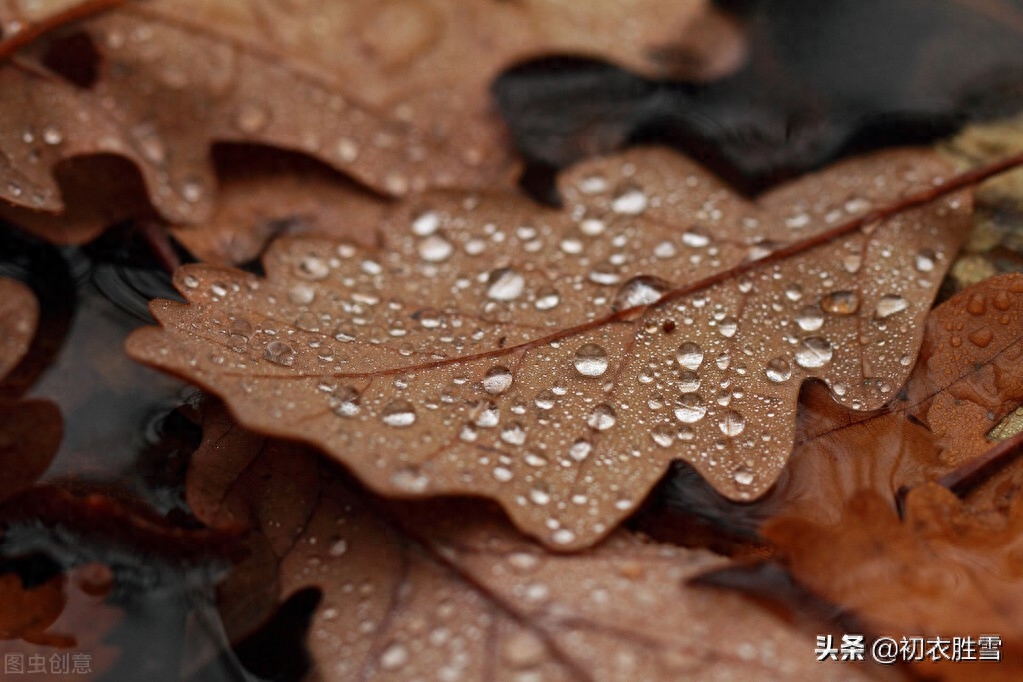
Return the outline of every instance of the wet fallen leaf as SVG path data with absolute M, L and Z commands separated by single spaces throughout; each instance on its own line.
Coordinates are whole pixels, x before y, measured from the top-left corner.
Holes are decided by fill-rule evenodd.
M 311 624 L 308 646 L 319 675 L 332 679 L 414 679 L 433 674 L 467 679 L 619 680 L 860 678 L 855 672 L 819 670 L 807 652 L 807 637 L 735 595 L 684 585 L 688 577 L 728 562 L 707 552 L 648 543 L 621 530 L 598 548 L 573 556 L 553 555 L 515 533 L 499 515 L 477 503 L 418 503 L 386 509 L 304 448 L 248 433 L 232 422 L 222 408 L 212 408 L 204 416 L 204 444 L 194 455 L 188 481 L 188 499 L 199 516 L 211 524 L 244 519 L 252 524 L 254 556 L 231 576 L 222 594 L 222 608 L 229 631 L 243 632 L 259 614 L 254 604 L 270 607 L 308 586 L 324 592 Z
M 57 451 L 62 437 L 62 422 L 59 410 L 51 401 L 0 398 L 0 502 L 28 487 L 46 470 Z M 35 331 L 39 313 L 36 298 L 28 287 L 12 279 L 0 276 L 0 379 L 7 375 L 27 353 Z
M 751 533 L 760 522 L 773 516 L 796 517 L 821 523 L 838 523 L 846 503 L 860 490 L 872 490 L 894 508 L 900 490 L 934 480 L 975 459 L 993 447 L 992 430 L 1023 401 L 1023 275 L 1007 275 L 986 280 L 942 304 L 927 317 L 918 363 L 902 391 L 885 407 L 873 413 L 854 412 L 835 402 L 821 384 L 807 386 L 801 397 L 795 450 L 773 490 L 753 504 L 736 507 L 707 491 L 705 484 L 685 475 L 667 483 L 663 493 L 670 506 L 697 514 L 722 528 Z M 971 496 L 971 507 L 995 508 L 990 488 L 981 496 Z
M 649 73 L 678 70 L 687 76 L 714 76 L 735 67 L 743 53 L 738 31 L 705 0 L 641 0 L 596 6 L 537 0 L 525 4 L 492 2 L 470 7 L 446 0 L 290 5 L 203 0 L 128 2 L 74 25 L 75 32 L 56 32 L 22 48 L 16 59 L 0 67 L 0 90 L 12 94 L 0 111 L 0 196 L 17 205 L 52 212 L 62 210 L 58 187 L 49 173 L 55 162 L 77 155 L 105 153 L 127 157 L 140 168 L 155 208 L 173 222 L 198 222 L 212 214 L 215 183 L 209 158 L 210 142 L 263 143 L 308 153 L 385 193 L 400 194 L 429 187 L 482 187 L 509 178 L 515 163 L 502 126 L 490 106 L 488 85 L 502 67 L 526 57 L 550 53 L 599 54 Z M 0 9 L 0 24 L 26 31 L 55 8 L 45 3 L 9 3 Z M 718 38 L 710 44 L 704 39 L 709 29 Z
M 384 225 L 381 251 L 313 238 L 280 240 L 265 258 L 267 279 L 223 268 L 187 267 L 176 273 L 176 284 L 192 304 L 155 303 L 152 312 L 165 327 L 139 330 L 127 342 L 131 356 L 182 376 L 224 397 L 242 424 L 268 434 L 305 440 L 344 462 L 374 490 L 393 495 L 473 494 L 497 499 L 520 527 L 554 547 L 581 548 L 607 534 L 640 502 L 674 457 L 687 460 L 728 498 L 752 499 L 771 486 L 791 452 L 798 390 L 806 377 L 823 378 L 846 406 L 866 410 L 886 403 L 908 372 L 922 336 L 920 321 L 963 234 L 970 201 L 962 193 L 877 221 L 870 214 L 921 188 L 928 190 L 949 170 L 929 153 L 897 152 L 860 159 L 781 188 L 754 204 L 743 201 L 694 164 L 667 151 L 639 150 L 580 166 L 563 177 L 564 211 L 543 210 L 515 196 L 429 195 L 397 208 Z M 827 238 L 827 230 L 857 216 L 868 224 L 849 223 L 840 236 Z
M 1021 553 L 1023 509 L 1018 498 L 1006 518 L 975 517 L 947 490 L 933 483 L 912 491 L 907 495 L 904 520 L 900 521 L 885 500 L 869 490 L 850 500 L 839 523 L 827 527 L 804 519 L 783 518 L 766 523 L 764 534 L 782 550 L 787 567 L 795 577 L 821 596 L 854 612 L 873 633 L 896 637 L 970 636 L 993 635 L 1001 638 L 1001 662 L 924 660 L 916 664 L 922 674 L 948 680 L 1016 680 L 1023 674 L 1023 632 L 1020 628 L 1023 603 L 1020 599 Z

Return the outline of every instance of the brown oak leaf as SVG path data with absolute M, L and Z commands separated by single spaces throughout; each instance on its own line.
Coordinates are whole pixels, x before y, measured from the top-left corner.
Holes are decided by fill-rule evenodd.
M 751 532 L 760 522 L 774 516 L 797 517 L 822 523 L 838 523 L 846 503 L 861 490 L 870 489 L 895 508 L 900 491 L 934 480 L 977 460 L 995 446 L 992 430 L 1023 401 L 1023 275 L 1009 275 L 991 278 L 962 292 L 933 310 L 927 319 L 919 359 L 907 383 L 888 405 L 873 413 L 855 412 L 835 402 L 824 386 L 817 384 L 805 386 L 799 407 L 796 445 L 792 457 L 772 491 L 752 504 L 738 507 L 709 494 L 705 485 L 686 476 L 669 483 L 665 493 L 671 507 L 689 509 L 723 529 Z M 975 512 L 1002 509 L 1020 486 L 1016 467 L 969 496 L 968 502 Z
M 165 327 L 139 330 L 128 341 L 129 354 L 223 395 L 242 424 L 270 435 L 306 440 L 341 460 L 375 491 L 395 495 L 473 494 L 497 499 L 520 527 L 555 547 L 575 548 L 594 543 L 631 512 L 675 457 L 689 461 L 720 493 L 737 500 L 753 499 L 772 486 L 792 450 L 797 397 L 804 378 L 821 377 L 847 407 L 873 410 L 886 402 L 903 381 L 922 338 L 922 320 L 951 255 L 964 237 L 969 201 L 962 193 L 880 220 L 870 212 L 922 187 L 928 189 L 950 171 L 929 153 L 902 151 L 855 160 L 781 188 L 752 204 L 740 199 L 694 164 L 668 151 L 640 150 L 582 165 L 561 178 L 565 210 L 546 210 L 513 196 L 428 195 L 398 207 L 385 223 L 380 251 L 314 238 L 278 240 L 265 259 L 267 278 L 204 265 L 179 269 L 175 281 L 192 305 L 157 302 L 151 309 Z
M 948 680 L 1017 680 L 1023 672 L 1023 632 L 1020 628 L 1023 606 L 1020 589 L 1023 510 L 1018 498 L 1006 517 L 973 516 L 948 489 L 929 483 L 908 493 L 903 521 L 897 517 L 888 502 L 870 490 L 850 499 L 838 524 L 822 525 L 806 519 L 784 518 L 768 521 L 763 533 L 782 550 L 787 568 L 796 578 L 821 596 L 852 611 L 874 634 L 895 637 L 944 638 L 951 656 L 951 637 L 972 637 L 974 660 L 924 660 L 914 664 L 922 675 Z M 979 660 L 981 647 L 1000 653 L 1001 661 Z M 1001 646 L 982 645 L 978 638 L 987 635 L 1001 637 Z
M 526 57 L 563 53 L 603 56 L 648 73 L 708 77 L 734 69 L 743 55 L 739 32 L 705 0 L 634 0 L 610 5 L 568 4 L 554 0 L 466 5 L 451 0 L 281 4 L 267 1 L 158 0 L 149 2 L 83 3 L 108 10 L 74 25 L 75 33 L 57 31 L 22 47 L 17 58 L 0 66 L 0 89 L 6 96 L 0 111 L 0 196 L 16 205 L 51 212 L 62 210 L 58 186 L 49 173 L 56 162 L 86 153 L 125 156 L 139 167 L 156 210 L 172 222 L 197 223 L 212 214 L 215 183 L 208 152 L 211 142 L 261 143 L 308 153 L 380 191 L 394 195 L 436 186 L 481 187 L 510 179 L 515 161 L 505 132 L 490 104 L 488 85 L 501 69 Z M 8 39 L 22 45 L 19 37 L 68 2 L 0 6 L 0 25 L 21 29 Z
M 214 407 L 204 414 L 204 442 L 193 458 L 187 484 L 188 500 L 199 517 L 214 525 L 230 519 L 251 522 L 253 556 L 230 576 L 221 593 L 221 608 L 229 633 L 242 634 L 278 602 L 309 586 L 323 591 L 310 628 L 308 646 L 319 675 L 325 679 L 418 679 L 436 676 L 473 680 L 539 679 L 552 680 L 799 679 L 860 679 L 858 671 L 820 669 L 807 653 L 807 636 L 733 594 L 685 585 L 689 577 L 728 562 L 707 552 L 650 543 L 620 530 L 598 548 L 570 556 L 551 554 L 515 533 L 499 515 L 479 503 L 411 503 L 385 508 L 309 451 L 296 445 L 262 438 L 235 425 L 222 409 Z
M 0 503 L 29 486 L 47 469 L 57 451 L 62 437 L 62 420 L 58 407 L 48 400 L 18 400 L 10 398 L 0 398 Z M 7 375 L 27 353 L 36 329 L 39 312 L 35 296 L 27 286 L 9 278 L 0 277 L 0 379 Z

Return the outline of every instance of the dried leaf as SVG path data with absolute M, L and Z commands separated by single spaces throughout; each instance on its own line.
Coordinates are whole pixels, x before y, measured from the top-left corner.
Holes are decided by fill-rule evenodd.
M 19 400 L 0 398 L 0 503 L 29 486 L 46 470 L 57 451 L 62 437 L 62 422 L 59 410 L 52 402 L 41 400 Z M 7 375 L 28 352 L 35 331 L 39 313 L 37 301 L 31 289 L 17 281 L 0 276 L 0 379 Z
M 308 153 L 381 191 L 395 195 L 432 186 L 482 187 L 509 177 L 514 162 L 504 132 L 490 106 L 488 85 L 501 68 L 526 57 L 553 52 L 600 54 L 653 74 L 663 71 L 667 54 L 670 65 L 691 64 L 686 75 L 710 76 L 735 68 L 742 54 L 738 32 L 704 0 L 640 0 L 601 6 L 538 0 L 527 4 L 494 2 L 470 6 L 448 0 L 425 3 L 407 1 L 292 4 L 159 0 L 129 3 L 78 25 L 91 48 L 70 44 L 67 34 L 40 43 L 0 70 L 0 88 L 16 106 L 0 107 L 0 195 L 17 205 L 53 212 L 62 208 L 50 170 L 57 161 L 81 154 L 108 153 L 123 156 L 138 164 L 157 210 L 173 222 L 198 222 L 211 214 L 214 183 L 208 149 L 213 141 L 263 143 Z M 45 68 L 73 46 L 81 50 L 63 59 L 77 66 L 99 61 L 84 83 L 70 84 Z M 30 23 L 52 9 L 46 2 L 39 7 L 0 8 L 0 23 Z M 709 25 L 725 41 L 709 46 L 703 38 Z
M 308 646 L 320 676 L 333 679 L 417 679 L 449 676 L 464 679 L 622 680 L 733 679 L 830 679 L 807 654 L 807 637 L 732 594 L 684 585 L 688 577 L 728 562 L 707 552 L 646 543 L 623 530 L 590 552 L 569 556 L 552 555 L 514 533 L 498 516 L 476 504 L 412 504 L 387 511 L 299 446 L 266 440 L 241 429 L 215 409 L 205 415 L 204 445 L 193 456 L 187 495 L 198 516 L 213 524 L 228 518 L 251 520 L 256 554 L 225 586 L 222 608 L 229 630 L 244 630 L 256 601 L 270 606 L 309 586 L 324 591 L 311 625 Z
M 1015 504 L 1007 517 L 994 524 L 988 517 L 974 518 L 949 491 L 932 483 L 908 493 L 904 521 L 899 520 L 884 499 L 869 491 L 851 499 L 839 524 L 824 526 L 805 519 L 780 519 L 769 522 L 763 531 L 784 553 L 786 564 L 795 577 L 820 595 L 855 612 L 873 632 L 899 638 L 903 636 L 943 637 L 993 635 L 1002 637 L 1001 662 L 925 661 L 918 663 L 919 672 L 949 680 L 1016 680 L 1023 674 L 1023 633 L 1019 625 L 1023 616 L 1020 586 L 1023 506 Z
M 902 382 L 922 337 L 921 319 L 962 236 L 969 202 L 962 194 L 897 215 L 836 239 L 823 238 L 828 226 L 936 181 L 948 169 L 931 155 L 906 151 L 860 159 L 777 190 L 757 204 L 745 203 L 693 164 L 668 152 L 644 150 L 583 165 L 563 177 L 564 211 L 541 210 L 517 197 L 433 195 L 397 209 L 386 225 L 384 249 L 380 253 L 315 238 L 278 241 L 265 260 L 267 279 L 217 267 L 180 269 L 175 281 L 193 305 L 156 303 L 152 310 L 165 329 L 142 329 L 129 338 L 128 353 L 224 396 L 242 424 L 265 433 L 311 442 L 344 462 L 377 492 L 411 496 L 459 493 L 497 498 L 520 527 L 555 547 L 581 548 L 604 536 L 637 505 L 674 457 L 688 461 L 721 492 L 734 500 L 753 499 L 773 484 L 792 450 L 797 394 L 804 379 L 817 376 L 832 386 L 843 404 L 860 409 L 879 408 Z

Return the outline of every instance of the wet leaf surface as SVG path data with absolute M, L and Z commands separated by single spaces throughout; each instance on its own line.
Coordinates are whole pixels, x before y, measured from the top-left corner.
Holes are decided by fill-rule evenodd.
M 508 175 L 515 163 L 501 126 L 489 103 L 488 83 L 504 66 L 532 55 L 559 52 L 595 53 L 648 72 L 674 72 L 705 77 L 729 71 L 743 55 L 738 31 L 703 0 L 669 3 L 658 0 L 639 0 L 596 7 L 541 1 L 526 4 L 494 2 L 468 8 L 453 2 L 362 2 L 334 6 L 194 1 L 186 2 L 128 2 L 76 25 L 73 29 L 29 45 L 0 69 L 0 88 L 21 105 L 0 109 L 0 196 L 17 205 L 52 212 L 63 208 L 50 170 L 57 161 L 81 154 L 113 154 L 127 158 L 139 168 L 157 211 L 173 222 L 197 222 L 212 214 L 214 187 L 208 148 L 213 141 L 262 143 L 308 153 L 380 191 L 396 195 L 429 187 L 491 185 Z M 5 7 L 0 24 L 20 23 L 22 32 L 55 8 L 50 4 Z M 708 29 L 716 39 L 707 44 Z
M 644 150 L 579 166 L 563 178 L 564 211 L 543 210 L 511 196 L 432 195 L 398 209 L 388 218 L 380 251 L 319 239 L 281 239 L 264 260 L 268 279 L 220 268 L 190 267 L 178 271 L 176 283 L 192 305 L 156 304 L 152 311 L 165 328 L 140 330 L 128 342 L 131 356 L 187 378 L 223 396 L 243 424 L 268 434 L 305 440 L 344 462 L 376 491 L 405 496 L 463 493 L 496 498 L 520 527 L 554 547 L 581 548 L 605 535 L 640 502 L 674 457 L 688 461 L 722 493 L 735 500 L 753 499 L 772 485 L 792 449 L 797 395 L 805 378 L 819 377 L 831 386 L 841 404 L 862 410 L 884 405 L 908 373 L 923 333 L 919 323 L 963 234 L 969 201 L 961 193 L 827 240 L 825 231 L 939 181 L 948 169 L 928 154 L 901 152 L 861 159 L 779 189 L 756 204 L 746 203 L 692 163 L 665 151 Z
M 334 679 L 414 679 L 434 673 L 469 679 L 688 679 L 790 679 L 810 675 L 817 679 L 859 679 L 857 671 L 821 670 L 806 654 L 805 636 L 735 595 L 684 584 L 689 577 L 727 562 L 709 553 L 650 543 L 621 530 L 598 548 L 570 556 L 553 555 L 515 533 L 494 510 L 472 503 L 412 503 L 387 508 L 301 446 L 264 439 L 235 425 L 221 407 L 204 412 L 204 445 L 196 452 L 189 475 L 188 495 L 199 516 L 210 523 L 244 519 L 253 525 L 253 557 L 232 574 L 221 596 L 228 628 L 243 629 L 254 616 L 253 603 L 269 606 L 309 586 L 323 592 L 310 629 L 308 645 L 319 676 Z

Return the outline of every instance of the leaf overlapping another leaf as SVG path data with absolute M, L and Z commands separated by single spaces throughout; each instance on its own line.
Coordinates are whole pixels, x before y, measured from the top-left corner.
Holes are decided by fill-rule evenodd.
M 269 609 L 303 588 L 319 588 L 323 595 L 312 620 L 307 642 L 319 678 L 413 680 L 429 674 L 471 680 L 776 679 L 861 679 L 857 671 L 819 669 L 808 654 L 803 633 L 734 594 L 684 584 L 690 577 L 728 563 L 706 551 L 654 544 L 621 529 L 593 551 L 567 556 L 552 554 L 516 533 L 497 513 L 476 501 L 390 504 L 374 499 L 302 446 L 262 438 L 235 425 L 218 406 L 204 410 L 204 443 L 193 457 L 188 478 L 188 500 L 200 518 L 211 524 L 243 520 L 252 524 L 252 558 L 237 567 L 222 587 L 221 610 L 229 633 L 237 636 L 257 625 Z
M 828 228 L 932 186 L 950 170 L 928 153 L 895 152 L 859 159 L 784 187 L 750 205 L 692 163 L 666 151 L 639 150 L 583 165 L 562 177 L 564 211 L 545 210 L 514 196 L 426 195 L 396 209 L 386 220 L 381 251 L 313 238 L 280 240 L 266 257 L 267 280 L 221 267 L 188 267 L 178 272 L 176 283 L 192 304 L 157 303 L 152 309 L 165 328 L 140 330 L 127 342 L 130 355 L 181 375 L 224 397 L 241 424 L 265 433 L 307 441 L 342 461 L 374 490 L 397 495 L 473 494 L 496 498 L 521 528 L 554 547 L 578 549 L 604 536 L 639 503 L 673 458 L 685 459 L 728 498 L 750 500 L 772 486 L 792 450 L 797 395 L 804 378 L 821 377 L 842 403 L 863 410 L 886 402 L 908 373 L 922 336 L 920 321 L 963 234 L 970 201 L 960 193 L 831 238 Z

